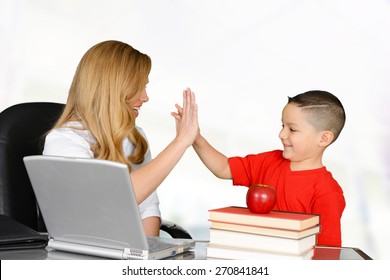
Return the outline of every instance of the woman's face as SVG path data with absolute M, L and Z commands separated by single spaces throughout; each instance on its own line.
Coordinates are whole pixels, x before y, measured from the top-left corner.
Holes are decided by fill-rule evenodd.
M 145 87 L 141 92 L 138 97 L 139 98 L 128 104 L 130 105 L 134 112 L 134 117 L 137 118 L 139 114 L 139 112 L 143 104 L 143 103 L 148 102 L 149 98 L 147 94 L 146 87 L 145 85 Z M 132 97 L 128 96 L 129 99 Z

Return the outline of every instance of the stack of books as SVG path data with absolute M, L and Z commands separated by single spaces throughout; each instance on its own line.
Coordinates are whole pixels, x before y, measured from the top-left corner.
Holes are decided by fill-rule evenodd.
M 210 233 L 210 239 L 207 249 L 207 259 L 214 259 L 311 259 L 314 253 L 314 248 L 316 244 L 317 236 L 320 231 L 319 220 L 319 215 L 312 214 L 278 211 L 272 211 L 267 214 L 256 214 L 243 207 L 226 207 L 217 209 L 209 210 L 209 221 L 211 222 Z

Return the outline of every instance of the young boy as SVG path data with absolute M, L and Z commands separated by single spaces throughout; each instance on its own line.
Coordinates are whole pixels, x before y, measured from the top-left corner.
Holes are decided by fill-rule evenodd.
M 282 129 L 279 134 L 284 149 L 257 154 L 251 154 L 244 157 L 234 157 L 228 158 L 215 149 L 199 134 L 192 146 L 202 161 L 215 176 L 222 179 L 233 179 L 233 185 L 250 186 L 254 184 L 266 184 L 274 187 L 277 192 L 277 201 L 274 210 L 280 210 L 296 212 L 314 213 L 320 215 L 321 232 L 318 236 L 318 245 L 341 246 L 341 231 L 340 220 L 345 206 L 345 202 L 342 189 L 322 163 L 323 154 L 326 148 L 337 139 L 345 123 L 345 113 L 342 105 L 338 98 L 328 92 L 315 90 L 303 93 L 289 99 L 282 113 Z M 173 113 L 178 121 L 180 118 L 181 107 L 177 107 L 179 114 Z

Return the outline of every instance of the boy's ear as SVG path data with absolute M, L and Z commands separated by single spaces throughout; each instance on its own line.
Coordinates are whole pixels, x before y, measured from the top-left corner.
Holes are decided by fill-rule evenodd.
M 329 131 L 322 131 L 320 140 L 319 145 L 322 147 L 326 147 L 330 145 L 333 141 L 334 140 L 334 136 L 333 132 Z

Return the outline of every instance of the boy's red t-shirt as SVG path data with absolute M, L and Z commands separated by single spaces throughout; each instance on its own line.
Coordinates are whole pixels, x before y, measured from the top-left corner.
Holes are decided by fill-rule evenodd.
M 245 157 L 233 157 L 229 158 L 229 163 L 232 175 L 233 185 L 250 186 L 256 184 L 263 184 L 271 186 L 275 188 L 277 192 L 277 200 L 274 210 L 311 213 L 320 215 L 321 232 L 318 236 L 317 245 L 341 246 L 341 229 L 340 220 L 345 206 L 345 202 L 342 189 L 329 171 L 324 167 L 312 170 L 296 171 L 291 171 L 290 166 L 290 161 L 284 158 L 280 149 L 275 151 L 267 152 L 254 155 L 248 155 Z

